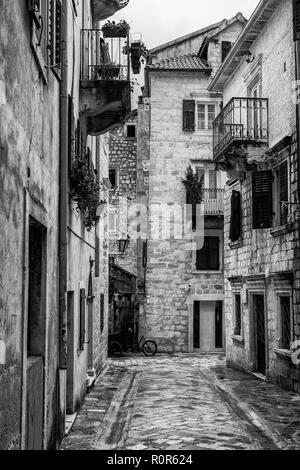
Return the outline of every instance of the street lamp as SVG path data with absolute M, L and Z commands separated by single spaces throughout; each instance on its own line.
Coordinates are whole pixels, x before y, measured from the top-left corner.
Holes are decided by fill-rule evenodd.
M 130 242 L 130 238 L 128 234 L 127 237 L 128 238 L 123 238 L 119 239 L 117 243 L 118 243 L 118 249 L 120 254 L 123 255 L 125 254 Z

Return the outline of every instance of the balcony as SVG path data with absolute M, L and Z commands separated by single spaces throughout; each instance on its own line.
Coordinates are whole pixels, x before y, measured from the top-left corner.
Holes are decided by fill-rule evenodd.
M 119 10 L 127 6 L 129 2 L 129 0 L 92 0 L 93 21 L 95 22 L 104 20 L 112 16 Z
M 203 189 L 203 199 L 202 201 L 204 205 L 204 211 L 205 215 L 223 215 L 224 213 L 224 189 Z
M 81 97 L 80 108 L 81 112 L 87 119 L 87 130 L 90 135 L 99 135 L 104 133 L 116 126 L 122 123 L 131 110 L 130 58 L 127 52 L 128 48 L 128 37 L 117 37 L 103 38 L 102 30 L 98 29 L 89 30 L 82 30 L 81 37 Z
M 215 120 L 213 124 L 213 150 L 215 163 L 219 163 L 221 167 L 225 164 L 225 168 L 231 168 L 234 163 L 234 158 L 240 157 L 244 157 L 244 171 L 248 163 L 251 167 L 251 163 L 263 155 L 268 146 L 268 100 L 261 98 L 232 98 Z

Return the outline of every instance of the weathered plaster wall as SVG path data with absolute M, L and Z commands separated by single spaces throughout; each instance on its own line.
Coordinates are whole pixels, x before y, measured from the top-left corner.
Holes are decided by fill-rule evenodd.
M 29 248 L 23 237 L 27 237 L 29 215 L 35 216 L 47 229 L 47 272 L 53 274 L 47 276 L 47 314 L 45 365 L 46 378 L 45 385 L 46 402 L 45 407 L 45 447 L 51 444 L 56 417 L 54 404 L 56 395 L 57 366 L 58 294 L 57 285 L 58 261 L 58 175 L 59 153 L 59 83 L 51 72 L 46 72 L 48 79 L 47 86 L 42 82 L 30 46 L 30 25 L 26 2 L 3 0 L 1 4 L 0 33 L 0 186 L 0 237 L 1 241 L 0 256 L 1 261 L 0 288 L 1 296 L 0 307 L 0 339 L 2 346 L 0 369 L 0 449 L 20 448 L 21 410 L 21 391 L 23 322 L 26 317 L 27 305 L 23 300 L 25 283 L 27 276 L 25 254 Z M 25 210 L 25 197 L 28 202 Z

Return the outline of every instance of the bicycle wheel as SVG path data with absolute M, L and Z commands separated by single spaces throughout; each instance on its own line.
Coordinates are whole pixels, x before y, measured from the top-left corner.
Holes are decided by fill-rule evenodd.
M 143 345 L 142 347 L 142 351 L 145 356 L 154 356 L 157 352 L 157 348 L 158 350 L 156 343 L 153 341 L 146 341 Z
M 122 348 L 121 344 L 117 341 L 113 341 L 109 343 L 108 348 L 108 352 L 110 357 L 119 357 L 121 356 L 123 351 Z

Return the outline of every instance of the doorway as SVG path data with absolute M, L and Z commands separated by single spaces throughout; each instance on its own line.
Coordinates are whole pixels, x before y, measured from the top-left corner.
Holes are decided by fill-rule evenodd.
M 223 351 L 224 347 L 224 343 L 223 324 L 224 326 L 223 317 L 223 301 L 195 301 L 194 304 L 193 329 L 193 345 L 195 351 L 208 352 L 212 352 Z
M 265 319 L 265 314 L 264 295 L 253 295 L 253 314 L 254 324 L 253 333 L 255 357 L 255 365 L 256 369 L 255 371 L 265 375 L 266 369 L 266 342 Z
M 43 450 L 43 444 L 44 401 L 44 367 L 46 344 L 46 233 L 46 228 L 30 217 L 29 224 L 29 274 L 28 297 L 28 316 L 27 339 L 27 383 L 26 406 L 26 450 Z

